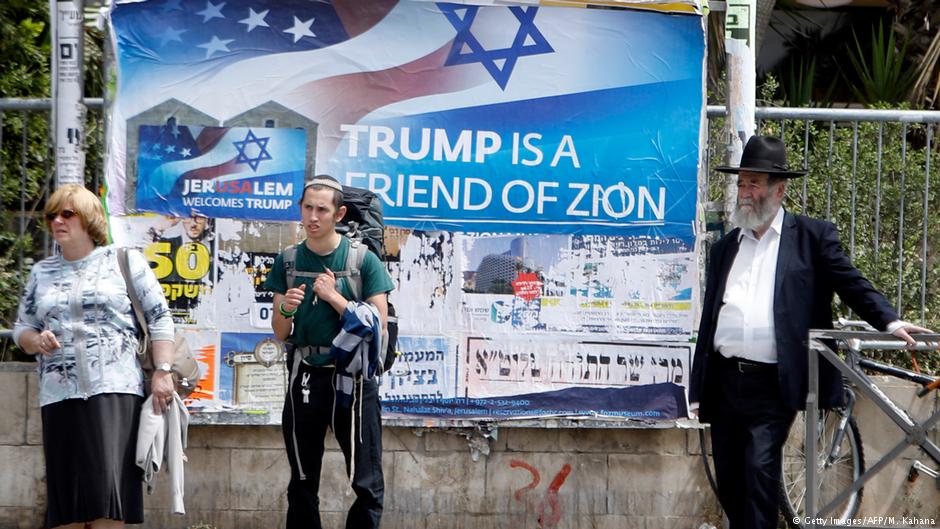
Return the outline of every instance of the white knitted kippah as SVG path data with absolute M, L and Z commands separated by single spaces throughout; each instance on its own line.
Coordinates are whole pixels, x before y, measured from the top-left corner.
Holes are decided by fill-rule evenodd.
M 342 192 L 343 190 L 342 185 L 338 182 L 334 180 L 325 178 L 319 178 L 315 177 L 304 185 L 305 189 L 309 187 L 314 185 L 318 185 L 326 187 Z

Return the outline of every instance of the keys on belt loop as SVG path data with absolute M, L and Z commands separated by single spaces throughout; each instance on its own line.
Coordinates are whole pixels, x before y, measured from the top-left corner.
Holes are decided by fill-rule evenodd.
M 310 373 L 303 373 L 301 381 L 301 390 L 303 401 L 305 404 L 309 403 L 309 398 L 310 392 L 309 385 Z

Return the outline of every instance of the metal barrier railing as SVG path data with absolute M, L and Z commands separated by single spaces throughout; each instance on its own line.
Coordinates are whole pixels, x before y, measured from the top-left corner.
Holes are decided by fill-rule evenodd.
M 41 198 L 47 196 L 54 174 L 51 124 L 50 119 L 52 103 L 50 99 L 0 98 L 0 145 L 8 147 L 12 144 L 19 143 L 14 149 L 19 153 L 14 167 L 7 167 L 0 158 L 0 190 L 9 179 L 18 177 L 19 198 L 17 211 L 14 223 L 20 242 L 29 233 L 37 233 L 35 222 L 35 211 Z M 89 111 L 88 122 L 92 123 L 93 137 L 96 145 L 102 145 L 104 140 L 102 110 L 104 105 L 102 98 L 85 98 L 85 104 Z M 99 187 L 101 173 L 100 156 L 91 157 L 91 165 L 85 168 L 88 179 L 95 188 Z M 16 260 L 20 289 L 24 284 L 26 273 L 26 250 L 21 244 L 17 250 Z M 28 173 L 41 170 L 45 177 L 45 183 L 39 191 L 38 197 L 30 191 Z M 51 240 L 43 231 L 40 244 L 36 248 L 43 256 L 51 253 Z M 36 153 L 36 131 L 45 136 L 45 148 L 43 153 Z M 42 118 L 38 123 L 32 118 L 41 113 Z M 8 134 L 12 128 L 16 136 Z
M 830 514 L 909 447 L 914 446 L 921 448 L 936 464 L 940 466 L 940 447 L 927 435 L 940 421 L 940 410 L 936 410 L 925 420 L 918 422 L 892 401 L 865 373 L 860 354 L 861 350 L 897 350 L 936 351 L 940 338 L 940 334 L 917 334 L 918 345 L 913 348 L 890 334 L 870 331 L 822 330 L 814 329 L 809 332 L 808 372 L 809 376 L 805 418 L 805 510 L 804 525 L 825 528 L 844 527 L 847 522 L 834 519 Z M 856 478 L 823 506 L 819 507 L 818 486 L 821 469 L 817 442 L 819 435 L 817 417 L 819 413 L 819 370 L 820 356 L 831 363 L 852 386 L 868 398 L 904 433 L 904 438 L 888 451 L 871 467 Z M 835 340 L 848 344 L 849 355 L 845 361 L 827 345 L 826 340 Z M 929 471 L 936 480 L 937 472 L 915 462 L 915 467 Z M 863 525 L 875 529 L 890 529 L 903 526 Z M 854 519 L 850 525 L 859 525 Z

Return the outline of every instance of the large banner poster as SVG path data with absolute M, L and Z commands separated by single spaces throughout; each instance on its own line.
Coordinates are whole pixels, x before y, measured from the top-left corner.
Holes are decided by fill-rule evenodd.
M 204 410 L 237 408 L 270 413 L 275 422 L 284 391 L 284 359 L 271 352 L 272 295 L 260 288 L 279 250 L 302 239 L 297 206 L 305 180 L 326 172 L 347 185 L 372 189 L 384 206 L 386 262 L 397 288 L 390 296 L 400 315 L 399 360 L 380 382 L 385 414 L 451 418 L 590 416 L 667 420 L 685 416 L 697 282 L 695 225 L 704 105 L 705 30 L 698 2 L 636 2 L 627 10 L 503 2 L 240 0 L 117 1 L 110 14 L 116 73 L 115 93 L 108 110 L 107 202 L 115 243 L 141 249 L 160 280 L 176 320 L 212 348 L 204 392 L 191 404 Z

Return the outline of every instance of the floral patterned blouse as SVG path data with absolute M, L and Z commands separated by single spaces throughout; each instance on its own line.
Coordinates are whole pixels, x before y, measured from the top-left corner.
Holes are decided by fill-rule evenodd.
M 72 261 L 66 260 L 60 255 L 47 258 L 33 266 L 19 306 L 18 317 L 14 329 L 14 339 L 17 343 L 25 330 L 52 330 L 62 347 L 47 355 L 39 354 L 39 394 L 40 406 L 76 398 L 86 398 L 103 393 L 121 393 L 143 395 L 143 374 L 136 354 L 138 343 L 134 314 L 119 265 L 117 248 L 113 246 L 95 247 L 87 257 Z M 160 285 L 141 253 L 132 250 L 128 252 L 131 276 L 143 307 L 152 340 L 174 340 L 174 324 Z

